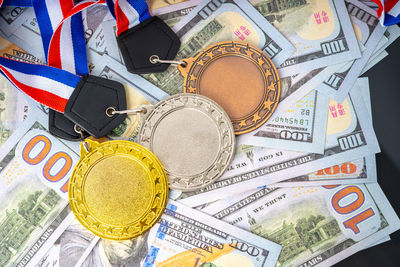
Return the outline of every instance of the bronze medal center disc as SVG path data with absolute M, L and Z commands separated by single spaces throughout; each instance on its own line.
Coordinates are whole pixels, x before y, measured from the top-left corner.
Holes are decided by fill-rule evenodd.
M 135 158 L 128 155 L 120 155 L 116 154 L 111 157 L 107 157 L 103 158 L 93 165 L 86 175 L 83 187 L 86 204 L 90 212 L 99 220 L 107 222 L 111 225 L 117 226 L 126 225 L 134 222 L 144 215 L 149 208 L 153 198 L 152 180 L 147 168 Z
M 215 161 L 220 149 L 220 142 L 219 131 L 216 125 L 209 116 L 199 110 L 191 108 L 173 110 L 175 111 L 169 113 L 155 126 L 152 145 L 151 149 L 159 158 L 167 172 L 182 176 L 189 176 L 198 174 L 204 172 Z
M 249 60 L 239 55 L 232 55 L 219 58 L 209 64 L 204 70 L 200 77 L 200 89 L 201 94 L 210 98 L 217 102 L 227 113 L 231 119 L 240 119 L 252 113 L 260 104 L 260 99 L 263 99 L 265 92 L 265 83 L 263 75 L 255 64 Z
M 244 134 L 253 131 L 265 123 L 271 116 L 277 107 L 280 100 L 281 88 L 279 76 L 278 72 L 272 61 L 263 51 L 256 47 L 246 43 L 230 41 L 217 43 L 201 51 L 192 58 L 185 59 L 186 64 L 177 66 L 184 78 L 183 88 L 185 93 L 191 93 L 203 95 L 213 100 L 221 106 L 226 112 L 230 118 L 236 135 Z

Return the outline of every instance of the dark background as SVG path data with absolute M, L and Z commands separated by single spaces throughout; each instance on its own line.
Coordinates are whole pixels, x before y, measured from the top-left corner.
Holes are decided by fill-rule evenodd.
M 400 116 L 400 38 L 386 49 L 389 55 L 362 76 L 368 77 L 370 85 L 374 128 L 381 148 L 381 153 L 376 155 L 377 165 L 378 182 L 399 217 L 400 217 Z M 391 241 L 386 242 L 377 246 L 361 251 L 339 263 L 334 266 L 338 267 L 371 266 L 397 267 L 400 266 L 400 230 L 391 235 Z

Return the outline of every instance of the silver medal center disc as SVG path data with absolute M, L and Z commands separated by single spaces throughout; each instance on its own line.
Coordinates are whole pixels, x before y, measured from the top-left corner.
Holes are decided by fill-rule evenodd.
M 159 159 L 167 172 L 170 188 L 185 191 L 191 191 L 200 189 L 212 183 L 222 175 L 229 165 L 234 154 L 235 138 L 231 120 L 222 108 L 209 98 L 200 95 L 188 94 L 179 94 L 167 98 L 159 102 L 145 119 L 139 135 L 139 143 L 152 151 Z

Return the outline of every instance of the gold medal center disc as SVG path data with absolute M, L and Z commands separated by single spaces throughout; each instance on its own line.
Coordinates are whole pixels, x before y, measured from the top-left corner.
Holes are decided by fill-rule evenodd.
M 184 92 L 204 95 L 212 99 L 220 105 L 227 113 L 232 121 L 235 133 L 237 135 L 246 133 L 254 130 L 266 122 L 274 112 L 279 102 L 281 89 L 279 77 L 277 70 L 271 60 L 258 48 L 245 43 L 237 42 L 222 42 L 211 46 L 202 51 L 194 57 L 186 60 L 187 66 L 179 66 L 180 71 L 185 78 L 184 85 Z
M 111 157 L 107 157 L 98 161 L 91 169 L 84 180 L 83 186 L 84 190 L 83 194 L 85 198 L 87 206 L 94 216 L 101 221 L 107 221 L 113 225 L 123 225 L 131 223 L 144 214 L 151 204 L 151 200 L 154 194 L 152 188 L 150 173 L 146 167 L 140 162 L 136 158 L 123 155 L 116 155 Z M 139 180 L 133 177 L 141 177 Z
M 151 227 L 161 215 L 166 205 L 168 190 L 166 173 L 157 158 L 147 149 L 135 143 L 126 141 L 111 141 L 100 144 L 89 140 L 91 153 L 84 153 L 74 170 L 70 180 L 69 190 L 70 204 L 73 211 L 78 220 L 89 230 L 101 237 L 116 240 L 128 239 L 136 237 Z

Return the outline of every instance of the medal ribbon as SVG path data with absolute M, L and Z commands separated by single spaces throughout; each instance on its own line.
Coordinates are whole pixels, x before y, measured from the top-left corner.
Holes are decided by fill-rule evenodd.
M 49 66 L 26 63 L 0 57 L 0 71 L 9 81 L 36 101 L 53 109 L 60 112 L 64 112 L 67 101 L 81 79 L 81 75 L 88 74 L 87 58 L 82 19 L 80 12 L 86 8 L 99 3 L 105 3 L 105 1 L 84 1 L 74 6 L 72 0 L 33 0 L 29 5 L 34 7 L 41 32 L 43 45 Z M 21 1 L 7 1 L 2 4 L 13 5 L 20 4 Z
M 142 0 L 107 0 L 106 2 L 111 13 L 116 20 L 117 30 L 117 36 L 124 32 L 151 17 L 146 1 Z
M 110 1 L 110 0 L 87 1 L 83 1 L 74 6 L 72 0 L 0 0 L 3 6 L 33 6 L 35 11 L 43 39 L 43 45 L 46 53 L 49 66 L 20 62 L 2 57 L 0 57 L 0 72 L 13 84 L 32 98 L 40 103 L 60 112 L 64 112 L 66 104 L 69 98 L 81 79 L 80 75 L 84 75 L 88 73 L 87 59 L 82 20 L 80 12 L 96 4 L 107 4 L 112 14 L 116 16 L 119 32 L 132 27 L 150 17 L 147 4 L 144 0 L 137 0 L 133 1 L 123 0 Z
M 55 28 L 62 19 L 66 17 L 66 12 L 72 8 L 73 4 L 73 0 L 0 0 L 0 6 L 16 6 L 27 7 L 34 6 L 36 15 L 44 42 L 44 44 L 48 44 L 51 37 L 50 33 L 53 33 Z M 111 13 L 116 20 L 117 28 L 117 33 L 118 35 L 151 17 L 146 0 L 101 0 L 97 1 L 82 1 L 75 6 L 84 5 L 89 2 L 94 2 L 98 4 L 102 4 L 106 3 Z M 47 46 L 44 46 L 46 53 L 47 51 Z
M 55 68 L 50 66 L 26 63 L 0 57 L 0 72 L 15 86 L 38 102 L 60 112 L 64 112 L 65 107 L 68 100 L 77 85 L 81 79 L 81 77 L 61 69 Z
M 44 51 L 47 61 L 49 65 L 63 69 L 76 74 L 83 75 L 88 73 L 86 50 L 82 18 L 80 11 L 98 2 L 105 3 L 105 1 L 84 1 L 74 6 L 73 0 L 5 0 L 2 6 L 33 6 L 40 29 Z M 49 51 L 51 42 L 54 44 L 51 52 Z M 58 48 L 54 47 L 58 44 Z
M 91 1 L 91 3 L 87 3 L 88 1 L 81 2 L 74 7 L 73 0 L 33 0 L 32 2 L 38 22 L 42 38 L 43 45 L 48 64 L 54 67 L 60 68 L 79 75 L 88 74 L 87 57 L 82 18 L 80 11 L 89 6 L 93 5 L 97 1 Z M 52 51 L 49 50 L 52 46 Z

